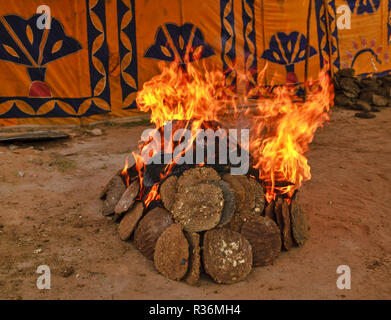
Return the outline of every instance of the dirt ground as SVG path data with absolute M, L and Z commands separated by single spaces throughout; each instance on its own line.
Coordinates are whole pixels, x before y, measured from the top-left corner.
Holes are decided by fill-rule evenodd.
M 102 125 L 103 135 L 94 137 L 82 129 L 67 129 L 63 131 L 73 134 L 71 139 L 56 142 L 25 144 L 12 151 L 8 145 L 0 144 L 0 298 L 5 299 L 391 299 L 391 126 L 391 108 L 378 113 L 377 118 L 368 120 L 355 118 L 352 111 L 335 110 L 329 124 L 318 130 L 309 154 L 309 161 L 312 168 L 312 180 L 303 184 L 301 202 L 309 217 L 310 237 L 304 247 L 282 253 L 273 265 L 254 269 L 246 281 L 232 285 L 219 285 L 212 282 L 207 276 L 203 276 L 198 286 L 191 287 L 184 283 L 168 280 L 156 272 L 151 261 L 147 260 L 128 242 L 121 241 L 117 233 L 117 225 L 102 216 L 99 192 L 113 173 L 123 166 L 126 155 L 136 148 L 138 139 L 145 126 L 119 125 Z M 339 290 L 336 285 L 337 275 L 336 270 L 339 265 L 348 265 L 351 269 L 351 290 Z M 39 265 L 49 265 L 52 276 L 50 290 L 37 290 L 36 282 L 39 275 L 36 271 Z

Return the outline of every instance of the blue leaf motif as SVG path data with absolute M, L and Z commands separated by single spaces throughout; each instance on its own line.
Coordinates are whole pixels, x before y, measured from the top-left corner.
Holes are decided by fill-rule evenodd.
M 82 48 L 78 41 L 70 37 L 66 36 L 63 27 L 60 22 L 56 19 L 52 17 L 51 27 L 46 43 L 43 53 L 43 57 L 42 66 L 50 62 L 79 51 Z M 58 51 L 53 52 L 53 47 L 60 39 L 63 43 L 61 47 Z
M 205 42 L 204 37 L 200 29 L 190 23 L 186 23 L 180 26 L 173 23 L 167 23 L 163 26 L 160 26 L 157 31 L 154 44 L 147 49 L 144 56 L 150 58 L 166 61 L 175 61 L 175 59 L 181 62 L 191 62 L 202 58 L 206 58 L 215 54 L 212 48 Z
M 375 12 L 379 9 L 380 5 L 380 0 L 344 0 L 348 3 L 350 10 L 358 15 L 363 15 L 361 14 L 367 13 L 371 14 Z
M 157 31 L 154 45 L 150 46 L 147 50 L 144 56 L 146 57 L 158 59 L 158 60 L 169 61 L 171 62 L 175 60 L 175 55 L 173 51 L 169 45 L 168 46 L 168 41 L 166 37 L 162 28 L 163 27 L 159 27 L 158 31 Z
M 70 37 L 66 36 L 62 24 L 55 18 L 51 18 L 51 29 L 48 29 L 48 36 L 41 54 L 41 48 L 44 30 L 40 30 L 37 26 L 37 20 L 41 15 L 36 14 L 26 20 L 17 15 L 9 15 L 3 16 L 6 24 L 0 23 L 0 60 L 8 61 L 29 66 L 42 66 L 52 61 L 76 52 L 82 48 L 78 41 Z M 57 50 L 53 52 L 53 47 L 58 41 L 62 41 L 62 46 Z M 11 33 L 8 28 L 12 31 Z
M 283 65 L 291 65 L 305 60 L 305 55 L 307 40 L 305 36 L 296 31 L 289 34 L 282 32 L 278 32 L 272 36 L 269 45 L 268 49 L 264 51 L 261 57 L 271 62 Z M 317 52 L 314 47 L 310 46 L 309 57 L 314 56 Z

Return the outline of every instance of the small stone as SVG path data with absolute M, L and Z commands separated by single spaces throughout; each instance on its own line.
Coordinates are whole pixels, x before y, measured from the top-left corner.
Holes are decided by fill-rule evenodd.
M 132 234 L 135 229 L 138 222 L 141 218 L 143 213 L 144 207 L 142 202 L 137 202 L 133 208 L 126 213 L 125 214 L 120 223 L 118 227 L 118 232 L 121 239 L 122 240 L 128 240 Z
M 15 145 L 11 144 L 11 146 L 10 144 L 8 148 L 10 148 L 8 149 L 12 151 L 18 149 L 19 147 Z
M 356 103 L 357 106 L 360 110 L 368 112 L 371 111 L 371 105 L 368 103 L 364 101 L 360 100 Z
M 175 223 L 166 229 L 161 235 L 157 241 L 154 253 L 154 264 L 157 270 L 169 279 L 176 280 L 181 280 L 186 274 L 188 269 L 189 251 L 189 244 L 182 231 L 182 227 L 179 223 Z
M 335 105 L 339 106 L 344 107 L 350 108 L 352 106 L 353 102 L 344 95 L 342 94 L 338 94 L 337 96 L 336 94 L 334 101 Z
M 101 136 L 103 133 L 101 129 L 97 128 L 94 129 L 89 132 L 94 136 Z
M 386 107 L 388 105 L 389 101 L 387 98 L 379 95 L 373 95 L 373 104 L 378 107 Z
M 380 109 L 378 107 L 372 106 L 371 105 L 371 110 L 369 111 L 374 112 L 380 112 Z
M 70 267 L 65 267 L 61 272 L 61 276 L 65 278 L 66 278 L 72 275 L 73 273 L 74 275 L 74 269 L 71 265 Z
M 367 119 L 375 118 L 376 116 L 376 115 L 370 112 L 358 112 L 360 113 L 356 113 L 355 116 L 356 117 L 360 118 Z
M 252 268 L 252 249 L 250 243 L 244 236 L 237 232 L 223 228 L 218 228 L 206 232 L 204 236 L 203 249 L 203 260 L 206 273 L 210 275 L 217 283 L 222 283 L 229 284 L 238 282 L 244 280 L 250 272 Z
M 364 89 L 360 91 L 359 99 L 362 101 L 364 101 L 370 104 L 373 103 L 373 97 L 374 95 L 373 91 L 372 91 L 368 89 Z
M 346 78 L 341 81 L 340 80 L 340 85 L 343 91 L 343 94 L 347 97 L 351 99 L 357 98 L 360 92 L 360 88 L 358 84 L 358 80 L 355 78 Z
M 334 76 L 339 77 L 354 77 L 355 73 L 355 70 L 352 68 L 345 68 L 340 70 L 336 73 L 336 75 Z
M 381 81 L 380 81 L 374 77 L 366 77 L 368 78 L 363 78 L 360 83 L 363 88 L 377 89 L 380 85 L 381 87 Z
M 41 250 L 43 249 L 39 248 L 37 249 L 36 249 L 33 251 L 35 255 L 36 254 L 40 253 L 43 251 Z

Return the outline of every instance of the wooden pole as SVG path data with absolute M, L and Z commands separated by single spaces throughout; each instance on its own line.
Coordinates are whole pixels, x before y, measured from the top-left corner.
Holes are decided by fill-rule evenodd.
M 332 58 L 331 40 L 331 36 L 329 28 L 330 28 L 329 16 L 328 11 L 328 0 L 323 0 L 323 4 L 325 12 L 326 28 L 326 34 L 328 42 L 329 54 L 329 65 L 330 77 L 333 77 Z
M 305 57 L 305 65 L 304 84 L 305 92 L 304 96 L 304 100 L 306 100 L 307 92 L 308 69 L 308 63 L 310 52 L 310 27 L 312 8 L 312 0 L 309 0 L 308 10 L 307 19 L 307 32 L 306 37 L 307 39 Z

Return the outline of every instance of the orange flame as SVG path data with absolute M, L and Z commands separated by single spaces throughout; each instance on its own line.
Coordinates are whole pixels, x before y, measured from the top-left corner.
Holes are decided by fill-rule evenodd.
M 144 201 L 145 206 L 148 207 L 150 203 L 154 200 L 158 200 L 160 199 L 160 195 L 158 194 L 158 190 L 159 184 L 157 183 L 158 184 L 154 184 Z
M 151 121 L 159 129 L 166 121 L 177 120 L 199 120 L 192 129 L 198 128 L 201 122 L 206 121 L 216 120 L 226 111 L 227 99 L 233 99 L 234 94 L 230 87 L 227 86 L 224 72 L 215 68 L 208 70 L 205 64 L 201 73 L 193 64 L 187 64 L 185 70 L 175 62 L 167 67 L 162 63 L 158 66 L 162 69 L 162 73 L 154 77 L 149 81 L 145 83 L 142 90 L 138 92 L 136 101 L 139 109 L 145 112 L 151 112 Z
M 126 157 L 125 161 L 125 165 L 122 171 L 121 170 L 121 174 L 123 177 L 124 175 L 126 179 L 126 183 L 127 187 L 129 186 L 130 182 L 130 178 L 127 171 L 129 167 L 128 162 L 128 157 Z
M 254 167 L 258 169 L 260 173 L 259 178 L 266 182 L 266 197 L 269 202 L 276 197 L 276 189 L 281 194 L 287 194 L 291 198 L 295 190 L 301 186 L 302 182 L 311 179 L 310 168 L 305 154 L 308 150 L 317 128 L 329 119 L 328 112 L 333 100 L 333 92 L 327 72 L 323 69 L 319 75 L 319 81 L 308 83 L 307 99 L 303 101 L 298 101 L 292 96 L 290 87 L 279 87 L 273 97 L 259 101 L 253 123 L 257 133 L 251 137 L 250 153 L 254 160 Z M 277 181 L 289 182 L 293 185 L 285 186 L 276 186 Z M 261 132 L 266 129 L 266 133 Z
M 261 85 L 266 69 L 262 70 L 258 79 L 258 86 L 249 91 L 247 95 L 238 97 L 232 88 L 226 85 L 226 77 L 223 71 L 197 62 L 186 65 L 186 70 L 176 62 L 169 65 L 160 64 L 161 74 L 155 76 L 149 81 L 145 83 L 142 90 L 138 92 L 136 100 L 139 110 L 151 113 L 151 121 L 158 128 L 162 127 L 167 121 L 176 120 L 186 120 L 192 131 L 192 143 L 195 139 L 196 131 L 207 121 L 218 121 L 222 123 L 226 123 L 228 111 L 236 118 L 244 119 L 250 129 L 250 141 L 249 150 L 253 168 L 259 170 L 259 179 L 263 181 L 266 193 L 266 199 L 270 201 L 275 198 L 277 194 L 286 194 L 290 199 L 296 189 L 300 187 L 303 182 L 311 179 L 310 168 L 305 154 L 308 150 L 317 128 L 329 119 L 328 112 L 333 100 L 333 89 L 326 69 L 322 70 L 317 81 L 311 81 L 306 84 L 307 90 L 305 101 L 295 95 L 295 88 L 291 86 L 282 86 L 271 90 Z M 142 185 L 145 166 L 139 154 L 134 154 L 141 185 Z M 154 200 L 159 199 L 158 184 L 155 184 L 144 201 L 147 205 Z M 249 100 L 250 96 L 259 96 L 254 108 L 248 108 L 244 113 L 240 104 L 254 104 L 254 100 Z M 173 163 L 167 166 L 162 179 L 168 174 Z M 140 151 L 145 147 L 145 143 L 140 145 Z M 238 78 L 244 79 L 243 75 Z

